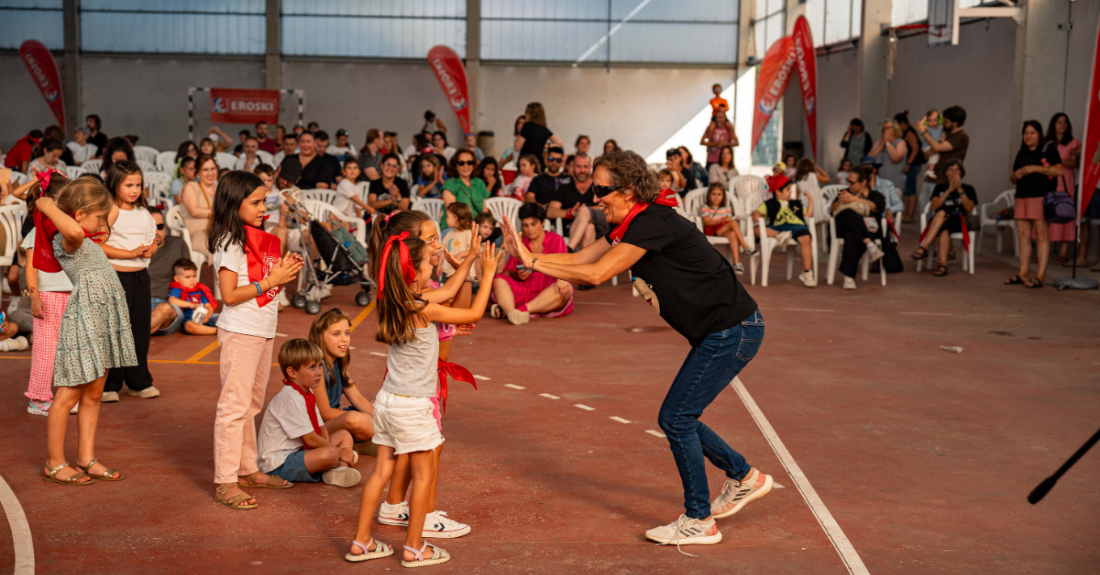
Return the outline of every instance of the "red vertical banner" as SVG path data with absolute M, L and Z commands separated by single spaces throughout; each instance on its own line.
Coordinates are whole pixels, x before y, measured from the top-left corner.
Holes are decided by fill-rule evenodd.
M 59 125 L 65 130 L 65 116 L 61 82 L 55 61 L 49 50 L 40 42 L 36 40 L 27 40 L 21 44 L 19 51 L 20 56 L 54 115 Z
M 471 133 L 471 128 L 468 101 L 468 88 L 466 74 L 464 67 L 454 50 L 446 46 L 439 45 L 432 48 L 428 53 L 427 58 L 448 100 L 462 127 L 464 133 Z
M 789 83 L 791 71 L 795 63 L 796 57 L 791 37 L 785 36 L 776 41 L 767 52 L 760 68 L 756 83 L 754 112 L 753 117 L 752 148 L 755 149 L 760 138 Z
M 817 143 L 816 108 L 816 86 L 817 82 L 816 67 L 816 53 L 814 49 L 810 27 L 807 20 L 804 16 L 799 16 L 794 25 L 792 36 L 794 51 L 795 51 L 802 96 L 813 160 L 817 161 L 816 149 Z
M 1090 70 L 1089 90 L 1087 100 L 1086 119 L 1081 160 L 1080 184 L 1078 203 L 1078 224 L 1092 197 L 1094 191 L 1100 181 L 1100 30 L 1094 43 L 1093 60 Z

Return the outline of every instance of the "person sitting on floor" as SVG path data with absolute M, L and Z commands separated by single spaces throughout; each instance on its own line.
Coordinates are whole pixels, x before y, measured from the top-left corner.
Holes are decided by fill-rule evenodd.
M 216 301 L 210 289 L 198 282 L 197 265 L 189 259 L 179 259 L 173 265 L 173 280 L 169 287 L 168 303 L 180 308 L 183 312 L 184 332 L 195 335 L 214 335 L 218 332 L 216 325 L 219 314 L 214 313 Z
M 184 315 L 182 309 L 168 303 L 169 290 L 175 274 L 173 264 L 180 259 L 189 259 L 190 251 L 183 237 L 168 234 L 163 212 L 155 207 L 150 207 L 149 212 L 157 227 L 155 239 L 158 249 L 150 259 L 148 270 L 150 281 L 151 309 L 151 331 L 153 336 L 171 335 L 180 330 L 184 322 Z
M 352 467 L 358 460 L 358 455 L 353 449 L 353 438 L 347 430 L 341 430 L 330 433 L 322 425 L 313 390 L 322 387 L 324 352 L 305 338 L 288 340 L 280 349 L 278 359 L 284 378 L 284 386 L 268 405 L 258 433 L 258 468 L 269 476 L 282 478 L 289 482 L 325 483 L 342 487 L 352 487 L 361 480 L 360 473 Z M 268 487 L 279 489 L 292 487 L 293 483 L 282 485 L 270 485 L 278 481 L 269 481 Z
M 804 217 L 813 217 L 813 200 L 811 194 L 804 194 L 805 211 L 803 207 L 803 200 L 791 198 L 796 189 L 795 185 L 784 173 L 766 178 L 769 186 L 769 191 L 775 196 L 762 203 L 752 215 L 754 223 L 762 217 L 766 218 L 767 232 L 768 237 L 776 238 L 781 247 L 793 242 L 799 243 L 800 247 L 803 270 L 798 279 L 807 287 L 811 288 L 817 286 L 812 268 L 812 248 L 810 232 Z
M 348 370 L 351 360 L 351 318 L 340 309 L 332 308 L 317 316 L 311 325 L 308 340 L 324 352 L 323 368 L 325 373 L 325 385 L 317 387 L 314 392 L 317 398 L 317 405 L 326 429 L 330 434 L 344 430 L 350 433 L 355 441 L 356 451 L 373 455 L 375 451 L 370 439 L 374 436 L 373 417 L 373 405 L 350 378 Z M 344 396 L 351 404 L 346 407 L 340 407 Z
M 938 252 L 939 262 L 933 272 L 934 276 L 941 277 L 947 275 L 948 254 L 950 250 L 950 235 L 954 233 L 963 233 L 964 228 L 975 229 L 976 222 L 966 221 L 978 200 L 973 186 L 961 183 L 965 173 L 965 169 L 961 160 L 955 159 L 948 162 L 944 172 L 948 183 L 935 185 L 930 203 L 934 216 L 922 233 L 920 245 L 911 256 L 913 260 L 921 260 L 928 256 L 928 252 L 934 241 L 938 241 Z M 963 242 L 969 242 L 967 237 Z
M 495 319 L 506 318 L 514 325 L 526 324 L 533 317 L 562 317 L 573 312 L 573 283 L 557 280 L 528 268 L 516 257 L 510 257 L 502 273 L 497 274 L 492 283 L 492 299 L 495 303 L 490 307 L 490 316 Z M 544 230 L 543 223 L 546 217 L 545 209 L 537 203 L 526 203 L 520 207 L 518 216 L 522 224 L 523 244 L 533 254 L 567 254 L 567 247 L 563 238 L 556 233 Z M 503 221 L 500 225 L 512 225 L 510 221 Z

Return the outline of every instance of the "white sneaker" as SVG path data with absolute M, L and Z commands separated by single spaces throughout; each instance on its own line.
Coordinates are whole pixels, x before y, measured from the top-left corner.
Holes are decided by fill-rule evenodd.
M 816 281 L 812 272 L 813 271 L 805 271 L 800 274 L 798 278 L 806 287 L 811 288 L 816 287 Z
M 507 313 L 507 318 L 510 323 L 514 325 L 522 325 L 528 323 L 530 320 L 530 313 L 525 311 L 521 311 L 517 309 L 514 309 Z
M 391 505 L 382 501 L 377 517 L 379 523 L 387 525 L 404 526 L 408 526 L 409 510 L 408 502 L 403 502 L 397 505 Z
M 347 488 L 356 485 L 361 479 L 361 475 L 359 471 L 353 468 L 343 466 L 325 471 L 322 476 L 322 481 L 326 484 Z
M 739 262 L 734 264 L 734 269 L 736 274 L 741 275 L 745 274 L 744 273 L 744 267 L 742 263 Z
M 715 519 L 729 517 L 740 511 L 746 504 L 767 494 L 773 487 L 773 478 L 760 472 L 754 468 L 749 475 L 739 481 L 730 479 L 726 480 L 722 491 L 711 504 L 711 512 Z
M 461 523 L 447 517 L 445 512 L 440 511 L 436 511 L 426 515 L 422 536 L 423 538 L 455 538 L 460 537 L 469 533 L 471 529 L 468 525 Z
M 0 351 L 22 351 L 29 348 L 29 344 L 26 338 L 21 336 L 15 338 L 11 338 L 0 342 Z
M 780 247 L 786 247 L 792 240 L 792 233 L 788 231 L 784 231 L 779 233 L 775 238 L 776 243 Z
M 843 289 L 848 290 L 855 290 L 857 287 L 855 279 L 844 275 Z
M 128 388 L 126 389 L 126 393 L 131 396 L 147 399 L 155 398 L 160 396 L 159 390 L 153 386 L 151 386 L 140 391 L 135 391 Z
M 872 263 L 880 259 L 884 256 L 884 251 L 873 241 L 867 244 L 867 252 L 870 262 Z
M 110 403 L 119 402 L 120 398 L 118 392 L 103 392 L 101 399 L 101 403 Z
M 689 518 L 685 515 L 681 515 L 678 520 L 670 524 L 645 531 L 645 536 L 649 539 L 663 545 L 675 544 L 678 548 L 682 545 L 698 544 L 711 545 L 716 544 L 722 540 L 722 536 L 713 518 L 707 521 Z M 681 551 L 682 554 L 691 555 Z
M 73 406 L 70 410 L 69 414 L 78 414 L 79 412 L 79 402 Z

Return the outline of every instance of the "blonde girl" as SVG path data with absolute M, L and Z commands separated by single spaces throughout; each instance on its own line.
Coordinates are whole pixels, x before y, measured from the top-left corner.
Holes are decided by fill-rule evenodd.
M 741 232 L 738 222 L 734 219 L 725 188 L 720 184 L 715 183 L 709 185 L 706 204 L 700 208 L 699 216 L 701 217 L 704 227 L 704 234 L 710 236 L 722 236 L 727 238 L 734 261 L 734 269 L 739 275 L 745 271 L 740 261 L 740 251 L 742 250 L 751 257 L 757 253 L 748 244 Z
M 409 502 L 408 531 L 404 548 L 402 566 L 412 567 L 440 564 L 450 560 L 450 555 L 443 549 L 422 541 L 435 463 L 434 451 L 444 440 L 433 413 L 431 398 L 435 396 L 438 383 L 438 340 L 435 323 L 466 324 L 477 322 L 483 316 L 490 290 L 480 290 L 470 309 L 457 309 L 439 305 L 454 297 L 480 251 L 480 241 L 476 241 L 450 282 L 440 289 L 428 291 L 433 269 L 430 246 L 407 232 L 389 238 L 384 244 L 380 260 L 377 341 L 390 345 L 387 360 L 387 375 L 375 401 L 374 423 L 376 434 L 373 441 L 378 447 L 377 463 L 364 488 L 357 530 L 352 547 L 344 558 L 349 561 L 361 561 L 393 555 L 392 547 L 371 539 L 371 523 L 384 489 L 394 471 L 397 455 L 408 453 L 412 475 L 412 490 Z M 494 272 L 500 255 L 491 244 L 482 255 L 483 272 Z
M 349 376 L 349 366 L 351 362 L 350 342 L 352 329 L 350 317 L 340 309 L 333 308 L 319 315 L 312 323 L 309 333 L 309 341 L 324 351 L 324 363 L 325 385 L 313 389 L 324 426 L 330 434 L 340 430 L 347 430 L 352 436 L 360 449 L 364 449 L 374 435 L 373 420 L 374 407 Z M 341 408 L 341 399 L 347 397 L 351 405 L 347 408 Z
M 64 485 L 87 486 L 96 480 L 117 481 L 124 479 L 122 474 L 107 467 L 95 457 L 95 436 L 103 387 L 110 369 L 137 365 L 124 291 L 105 254 L 94 241 L 109 233 L 109 220 L 117 216 L 117 207 L 110 192 L 93 176 L 83 176 L 66 185 L 56 199 L 41 197 L 35 202 L 37 208 L 57 229 L 50 239 L 54 255 L 74 286 L 59 330 L 54 367 L 53 384 L 57 389 L 48 417 L 47 428 L 48 457 L 45 469 L 45 481 Z M 80 471 L 70 467 L 65 454 L 65 441 L 69 412 L 79 402 L 81 406 L 78 415 L 78 449 L 76 466 Z

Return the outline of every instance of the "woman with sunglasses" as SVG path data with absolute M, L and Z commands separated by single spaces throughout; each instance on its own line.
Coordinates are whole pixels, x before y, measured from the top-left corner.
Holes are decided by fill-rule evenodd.
M 730 263 L 713 248 L 700 230 L 674 210 L 675 196 L 663 194 L 645 160 L 633 151 L 609 153 L 595 160 L 593 192 L 609 223 L 616 226 L 609 235 L 573 254 L 531 254 L 506 218 L 501 225 L 507 249 L 526 269 L 575 284 L 596 285 L 630 269 L 634 286 L 671 327 L 687 338 L 692 347 L 660 408 L 658 422 L 668 440 L 683 483 L 686 512 L 673 523 L 646 531 L 646 537 L 663 544 L 715 544 L 723 539 L 714 520 L 732 515 L 770 491 L 773 479 L 752 466 L 699 419 L 706 408 L 752 360 L 762 345 L 765 327 L 756 303 L 738 280 Z M 727 478 L 721 493 L 711 502 L 707 482 L 704 454 Z
M 474 154 L 464 149 L 456 152 L 450 161 L 448 171 L 452 176 L 443 183 L 443 195 L 444 205 L 443 216 L 440 221 L 440 230 L 446 230 L 446 207 L 457 201 L 468 205 L 475 217 L 484 210 L 484 200 L 489 197 L 489 192 L 484 181 L 473 176 L 477 163 Z

